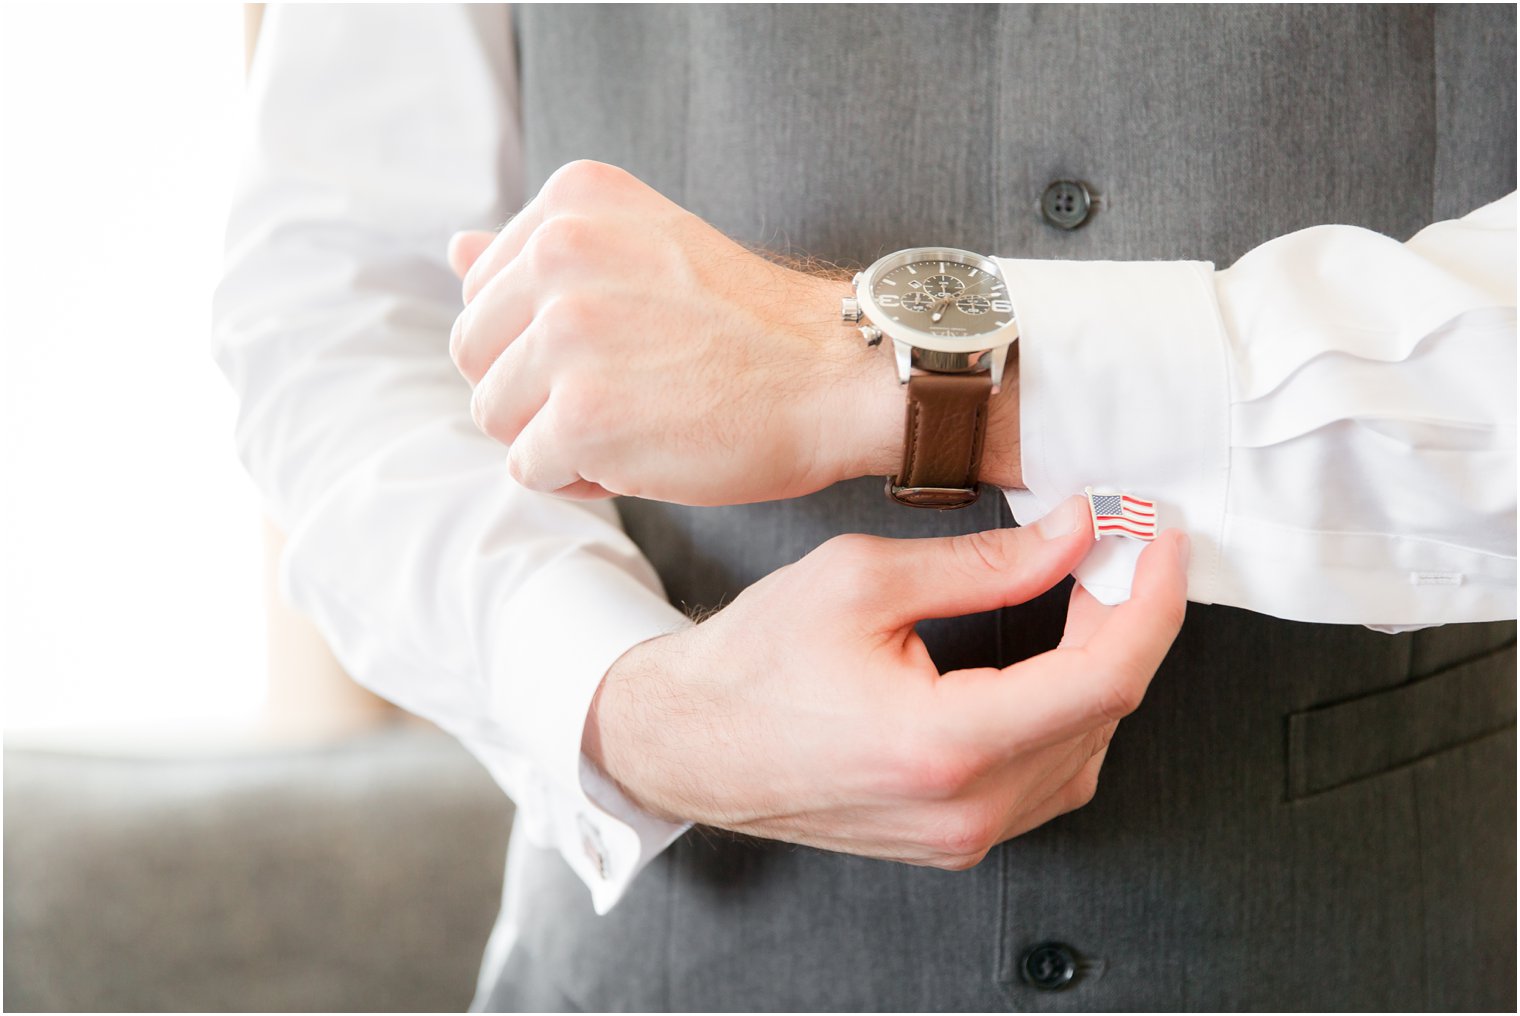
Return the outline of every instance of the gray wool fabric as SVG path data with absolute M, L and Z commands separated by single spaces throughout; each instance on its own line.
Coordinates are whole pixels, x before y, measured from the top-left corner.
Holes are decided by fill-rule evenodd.
M 1515 624 L 1460 625 L 1391 637 L 1356 628 L 1285 622 L 1235 609 L 1196 606 L 1141 710 L 1118 729 L 1094 803 L 999 848 L 970 872 L 946 873 L 701 831 L 687 835 L 648 869 L 609 916 L 595 917 L 586 891 L 555 854 L 533 851 L 520 905 L 526 926 L 490 1004 L 505 1009 L 794 1010 L 1513 1009 L 1515 1005 Z M 1208 259 L 1223 267 L 1263 241 L 1305 226 L 1348 222 L 1401 238 L 1515 189 L 1515 13 L 1513 7 L 696 6 L 611 8 L 522 5 L 515 12 L 530 187 L 577 157 L 620 164 L 743 243 L 861 264 L 901 247 L 941 243 L 997 255 L 1070 259 Z M 888 504 L 877 480 L 861 479 L 794 502 L 697 510 L 625 498 L 621 516 L 679 606 L 714 607 L 839 532 L 918 538 L 1013 524 L 1001 497 L 943 515 Z M 1021 608 L 923 624 L 921 631 L 941 668 L 1011 663 L 1057 643 L 1067 594 L 1063 587 Z M 1055 179 L 1084 180 L 1100 198 L 1091 220 L 1067 233 L 1041 220 L 1039 195 Z M 1041 991 L 1019 976 L 1025 951 L 1044 940 L 1067 944 L 1080 965 L 1065 991 Z

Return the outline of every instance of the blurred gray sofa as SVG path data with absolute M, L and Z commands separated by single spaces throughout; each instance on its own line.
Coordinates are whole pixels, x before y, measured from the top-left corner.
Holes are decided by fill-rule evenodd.
M 477 763 L 451 739 L 426 727 L 397 726 L 320 749 L 233 750 L 195 757 L 113 757 L 6 748 L 4 764 L 4 1008 L 8 1011 L 459 1011 L 468 1004 L 485 941 L 498 906 L 511 806 Z

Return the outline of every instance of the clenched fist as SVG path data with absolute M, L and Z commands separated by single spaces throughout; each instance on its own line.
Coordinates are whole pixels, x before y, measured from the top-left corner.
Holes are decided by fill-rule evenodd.
M 463 277 L 464 307 L 450 337 L 451 356 L 475 389 L 471 409 L 482 431 L 510 446 L 509 469 L 516 480 L 533 489 L 577 497 L 623 494 L 696 505 L 730 504 L 801 496 L 851 477 L 894 472 L 901 452 L 904 402 L 888 355 L 865 346 L 839 319 L 840 298 L 850 292 L 848 284 L 794 271 L 755 255 L 619 168 L 579 161 L 557 171 L 528 206 L 498 234 L 463 233 L 451 243 L 450 262 Z M 983 473 L 988 482 L 1017 485 L 1015 386 L 1006 386 L 994 404 Z

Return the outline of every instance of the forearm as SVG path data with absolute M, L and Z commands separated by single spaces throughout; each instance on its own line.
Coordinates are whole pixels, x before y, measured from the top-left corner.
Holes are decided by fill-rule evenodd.
M 1203 263 L 1004 261 L 1021 326 L 1022 463 L 1028 492 L 1009 495 L 1021 520 L 1087 484 L 1139 491 L 1157 501 L 1163 525 L 1182 525 L 1195 537 L 1189 596 L 1300 620 L 1409 626 L 1514 616 L 1514 198 L 1463 220 L 1439 224 L 1406 244 L 1349 226 L 1319 227 L 1270 241 L 1222 273 Z M 1112 601 L 1125 596 L 1136 547 L 1104 540 L 1078 572 L 1085 585 Z
M 610 822 L 583 794 L 579 748 L 586 708 L 605 671 L 630 645 L 685 624 L 609 505 L 575 504 L 525 490 L 506 476 L 503 449 L 473 428 L 468 388 L 447 358 L 447 337 L 460 297 L 443 252 L 450 230 L 465 223 L 499 219 L 517 198 L 506 192 L 496 155 L 512 146 L 513 123 L 501 109 L 504 33 L 473 30 L 473 19 L 501 13 L 447 9 L 296 8 L 274 11 L 260 49 L 261 71 L 254 84 L 254 150 L 234 200 L 226 270 L 214 313 L 216 355 L 239 397 L 238 448 L 289 540 L 284 566 L 287 592 L 312 617 L 355 679 L 461 738 L 518 804 L 521 826 L 538 841 L 558 847 L 607 907 L 613 885 L 585 854 L 582 827 L 588 823 L 622 853 L 608 867 L 623 885 L 637 869 L 646 830 Z M 460 165 L 442 175 L 416 145 L 376 154 L 395 133 L 416 130 L 419 115 L 436 131 L 438 109 L 450 110 Z M 385 79 L 417 102 L 404 110 L 373 102 L 373 82 Z M 332 137 L 312 124 L 341 123 L 352 136 Z M 352 38 L 336 59 L 324 38 Z

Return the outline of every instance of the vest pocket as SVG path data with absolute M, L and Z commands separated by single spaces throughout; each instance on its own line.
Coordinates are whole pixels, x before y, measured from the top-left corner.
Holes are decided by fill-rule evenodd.
M 1510 645 L 1390 689 L 1289 714 L 1287 719 L 1288 799 L 1302 798 L 1393 770 L 1514 726 L 1516 715 L 1516 646 Z

